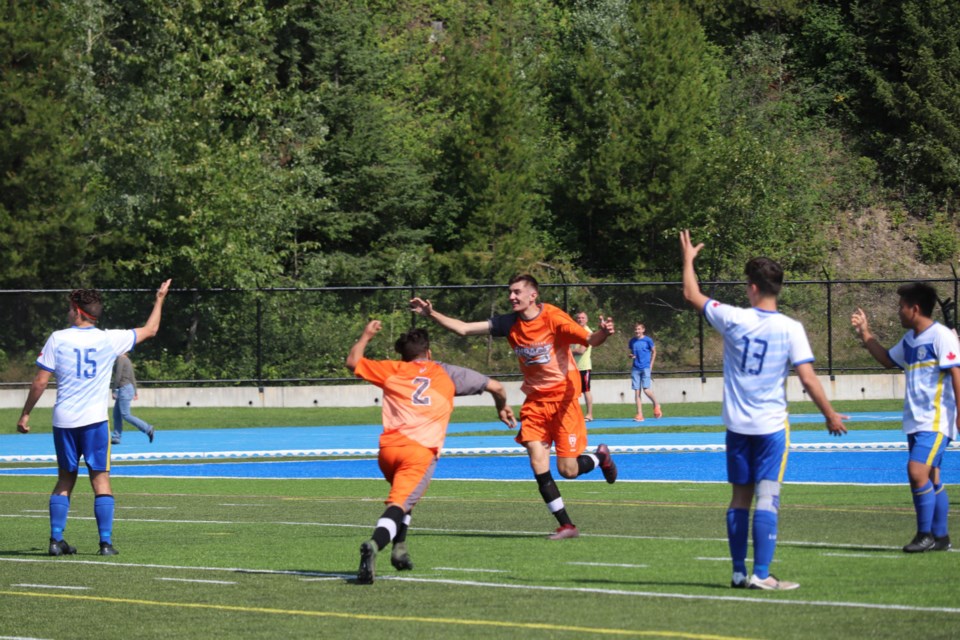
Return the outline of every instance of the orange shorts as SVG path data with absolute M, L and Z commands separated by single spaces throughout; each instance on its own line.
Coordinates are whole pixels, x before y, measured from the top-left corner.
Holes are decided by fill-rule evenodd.
M 436 452 L 416 442 L 398 434 L 385 434 L 381 438 L 378 460 L 380 468 L 385 478 L 392 486 L 386 502 L 400 505 L 407 512 L 414 507 L 425 493 L 434 473 L 437 460 Z
M 522 405 L 520 418 L 521 426 L 515 440 L 520 443 L 535 441 L 554 444 L 557 457 L 564 458 L 573 458 L 579 456 L 587 448 L 587 434 L 585 420 L 578 402 L 567 400 L 556 402 L 529 400 Z

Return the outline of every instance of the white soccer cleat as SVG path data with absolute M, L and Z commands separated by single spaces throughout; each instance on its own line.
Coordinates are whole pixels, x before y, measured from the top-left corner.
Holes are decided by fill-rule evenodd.
M 791 590 L 799 588 L 799 583 L 779 580 L 771 574 L 767 579 L 760 579 L 755 575 L 751 575 L 748 587 L 749 589 L 768 590 Z

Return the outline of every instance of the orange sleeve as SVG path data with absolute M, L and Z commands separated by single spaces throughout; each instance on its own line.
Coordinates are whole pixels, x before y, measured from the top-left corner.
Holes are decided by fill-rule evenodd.
M 354 371 L 355 376 L 371 383 L 378 387 L 383 388 L 386 381 L 398 371 L 399 361 L 385 360 L 372 360 L 362 357 Z

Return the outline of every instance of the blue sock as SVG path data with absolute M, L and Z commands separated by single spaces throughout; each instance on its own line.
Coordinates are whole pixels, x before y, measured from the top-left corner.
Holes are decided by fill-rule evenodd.
M 50 525 L 51 531 L 50 535 L 52 539 L 59 541 L 63 540 L 63 534 L 67 521 L 70 503 L 69 497 L 60 495 L 51 495 L 49 501 L 49 509 Z
M 749 510 L 730 508 L 726 513 L 728 538 L 730 553 L 733 563 L 733 571 L 746 575 L 746 561 L 749 533 Z
M 99 495 L 95 497 L 94 505 L 94 509 L 101 542 L 112 543 L 112 528 L 114 517 L 114 513 L 115 501 L 113 495 Z
M 932 533 L 937 537 L 941 538 L 948 535 L 948 523 L 949 501 L 945 487 L 942 483 L 934 485 L 935 501 L 932 524 Z
M 917 533 L 931 533 L 936 502 L 936 496 L 932 482 L 928 480 L 925 485 L 917 489 L 912 489 L 913 499 L 916 512 L 917 528 Z
M 754 511 L 753 526 L 754 550 L 754 567 L 753 572 L 759 579 L 766 579 L 769 575 L 769 567 L 772 562 L 776 546 L 778 522 L 778 517 L 775 512 L 763 510 Z

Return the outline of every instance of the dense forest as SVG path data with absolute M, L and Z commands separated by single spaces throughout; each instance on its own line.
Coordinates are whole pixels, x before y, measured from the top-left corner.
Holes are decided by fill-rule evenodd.
M 960 5 L 951 0 L 395 0 L 11 0 L 2 6 L 0 125 L 0 289 L 155 286 L 160 277 L 173 277 L 179 287 L 259 287 L 379 284 L 497 283 L 519 269 L 550 275 L 553 268 L 575 282 L 676 277 L 675 230 L 689 226 L 709 242 L 703 277 L 738 277 L 744 257 L 759 252 L 777 256 L 793 278 L 822 271 L 838 215 L 882 206 L 896 220 L 914 222 L 917 256 L 929 262 L 951 261 L 957 252 L 955 216 L 960 178 Z

